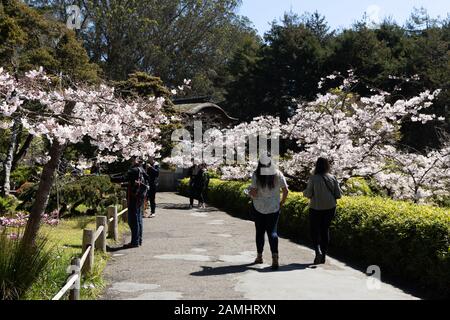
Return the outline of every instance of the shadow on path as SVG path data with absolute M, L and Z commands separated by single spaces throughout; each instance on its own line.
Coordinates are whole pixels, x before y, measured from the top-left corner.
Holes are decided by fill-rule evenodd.
M 164 203 L 158 203 L 157 205 L 157 209 L 158 208 L 169 210 L 188 210 L 190 209 L 189 204 L 182 204 Z
M 218 209 L 213 207 L 199 208 L 195 206 L 191 209 L 189 204 L 183 204 L 163 203 L 159 203 L 158 205 L 157 203 L 157 208 L 168 210 L 184 210 L 189 211 L 187 210 L 192 210 L 192 212 L 216 212 L 221 211 Z
M 116 252 L 126 250 L 136 249 L 136 247 L 131 247 L 128 245 L 124 245 L 117 247 L 113 247 L 107 246 L 107 252 Z
M 262 273 L 269 272 L 285 272 L 297 270 L 314 269 L 317 267 L 311 264 L 299 264 L 295 263 L 286 265 L 281 265 L 278 270 L 275 271 L 270 268 L 272 267 L 259 268 L 253 263 L 249 263 L 251 264 L 234 265 L 219 267 L 214 268 L 214 267 L 205 266 L 201 266 L 203 270 L 201 271 L 191 273 L 190 275 L 195 276 L 212 276 L 229 274 L 233 274 L 242 273 L 250 270 L 257 271 Z

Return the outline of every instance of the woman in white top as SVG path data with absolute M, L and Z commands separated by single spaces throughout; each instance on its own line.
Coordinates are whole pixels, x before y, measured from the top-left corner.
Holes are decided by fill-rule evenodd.
M 273 167 L 270 157 L 262 157 L 255 172 L 252 177 L 252 183 L 250 187 L 250 195 L 253 200 L 253 204 L 256 232 L 257 257 L 254 264 L 263 264 L 263 252 L 266 232 L 268 236 L 272 255 L 272 269 L 276 270 L 279 266 L 278 245 L 278 240 L 277 227 L 281 208 L 285 202 L 289 191 L 284 175 Z M 283 194 L 281 199 L 280 195 L 281 190 Z
M 311 235 L 316 256 L 313 264 L 323 264 L 326 260 L 326 256 L 330 239 L 329 229 L 336 212 L 337 199 L 341 199 L 342 193 L 336 178 L 330 174 L 330 164 L 328 160 L 324 158 L 318 158 L 314 174 L 310 178 L 306 190 L 303 192 L 305 197 L 310 198 L 310 221 Z

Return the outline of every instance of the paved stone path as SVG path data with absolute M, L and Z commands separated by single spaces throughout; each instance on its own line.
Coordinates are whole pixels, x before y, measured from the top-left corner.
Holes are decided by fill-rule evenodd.
M 232 217 L 225 213 L 214 208 L 188 210 L 188 199 L 172 193 L 160 193 L 157 197 L 157 217 L 153 219 L 145 219 L 144 244 L 141 248 L 115 251 L 105 270 L 108 286 L 102 298 L 107 299 L 154 300 L 175 299 L 203 299 L 207 300 L 226 299 L 257 299 L 280 300 L 315 299 L 416 299 L 415 297 L 383 282 L 380 290 L 368 290 L 367 285 L 368 276 L 334 259 L 329 259 L 326 265 L 315 267 L 309 265 L 315 255 L 311 249 L 280 238 L 280 270 L 275 272 L 270 270 L 270 251 L 266 242 L 265 260 L 268 263 L 260 266 L 251 265 L 255 257 L 254 232 L 253 223 Z

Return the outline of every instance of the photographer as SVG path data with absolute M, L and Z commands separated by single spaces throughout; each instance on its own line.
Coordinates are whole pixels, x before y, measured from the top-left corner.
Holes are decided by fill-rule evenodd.
M 149 178 L 138 158 L 134 157 L 132 160 L 132 166 L 125 175 L 110 178 L 112 182 L 121 183 L 126 183 L 127 189 L 128 215 L 128 221 L 131 231 L 131 242 L 124 247 L 135 248 L 142 245 L 143 225 L 143 213 L 145 200 L 148 190 L 147 182 Z

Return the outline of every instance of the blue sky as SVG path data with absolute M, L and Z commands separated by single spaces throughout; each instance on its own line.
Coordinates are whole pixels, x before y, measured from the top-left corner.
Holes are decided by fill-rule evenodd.
M 426 8 L 432 17 L 440 16 L 445 18 L 450 11 L 450 0 L 336 0 L 244 0 L 239 12 L 240 14 L 248 17 L 254 24 L 259 33 L 261 34 L 270 29 L 269 23 L 275 19 L 282 17 L 283 13 L 291 9 L 296 13 L 311 12 L 318 11 L 327 18 L 328 23 L 334 28 L 347 27 L 362 17 L 365 11 L 374 20 L 381 19 L 386 16 L 392 16 L 397 22 L 402 23 L 409 17 L 414 7 L 418 8 L 422 7 Z

